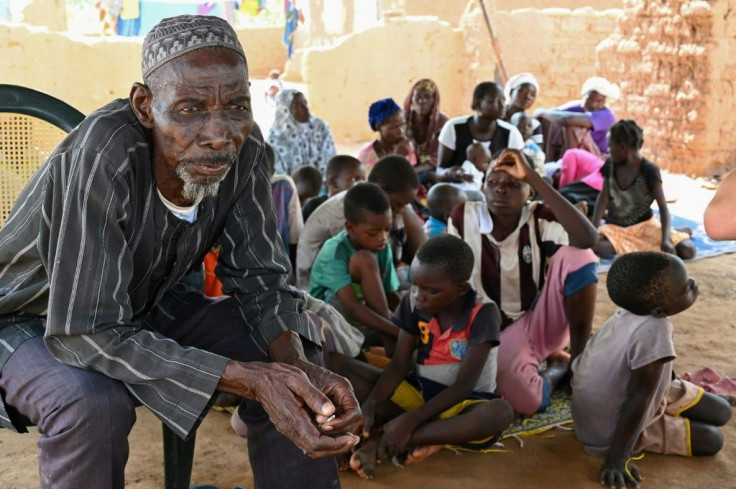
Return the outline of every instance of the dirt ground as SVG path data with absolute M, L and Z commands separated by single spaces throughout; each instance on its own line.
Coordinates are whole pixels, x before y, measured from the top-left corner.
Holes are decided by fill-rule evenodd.
M 342 487 L 349 489 L 400 487 L 406 489 L 509 487 L 519 489 L 570 489 L 598 487 L 597 475 L 601 460 L 586 454 L 572 432 L 554 430 L 552 436 L 527 438 L 522 449 L 515 440 L 506 441 L 511 453 L 471 454 L 457 455 L 445 449 L 417 466 L 401 469 L 387 463 L 380 465 L 373 481 L 363 481 L 351 472 L 342 476 Z M 736 377 L 736 365 L 732 357 L 736 351 L 736 253 L 690 262 L 687 268 L 700 285 L 700 297 L 692 308 L 672 318 L 676 330 L 675 343 L 678 354 L 674 369 L 681 373 L 707 366 L 731 377 Z M 723 430 L 727 443 L 716 457 L 691 459 L 648 455 L 638 465 L 645 477 L 640 487 L 647 489 L 665 488 L 672 489 L 732 489 L 736 488 L 736 421 L 732 420 Z M 245 448 L 245 440 L 236 436 L 230 429 L 228 415 L 212 411 L 206 418 L 198 433 L 192 482 L 218 484 L 223 489 L 233 489 L 237 484 L 252 489 L 253 482 Z M 163 487 L 161 423 L 144 408 L 138 408 L 138 421 L 130 437 L 131 456 L 127 468 L 127 487 L 131 489 L 154 489 Z M 38 487 L 36 444 L 38 433 L 20 435 L 0 429 L 0 489 L 29 489 Z M 599 325 L 615 310 L 605 291 L 605 275 L 600 276 L 595 325 Z M 699 205 L 682 200 L 672 206 L 682 206 L 678 213 L 702 214 L 703 199 L 696 199 Z M 680 192 L 676 185 L 684 179 L 674 179 L 665 186 L 668 195 L 693 195 Z

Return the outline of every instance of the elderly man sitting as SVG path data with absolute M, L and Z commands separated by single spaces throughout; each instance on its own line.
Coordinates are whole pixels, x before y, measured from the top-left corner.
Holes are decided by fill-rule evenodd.
M 184 16 L 162 20 L 144 39 L 142 68 L 145 85 L 134 83 L 128 100 L 116 100 L 89 116 L 63 141 L 24 189 L 0 235 L 0 424 L 19 429 L 18 412 L 32 420 L 43 434 L 39 440 L 41 488 L 123 488 L 128 449 L 127 436 L 135 420 L 134 397 L 183 437 L 196 429 L 218 391 L 245 397 L 238 411 L 250 429 L 249 452 L 257 485 L 268 488 L 319 487 L 340 487 L 333 455 L 346 452 L 359 440 L 347 431 L 361 416 L 350 386 L 344 379 L 309 361 L 319 359 L 319 336 L 297 303 L 298 293 L 286 286 L 289 261 L 278 238 L 261 133 L 253 122 L 246 57 L 234 31 L 224 20 L 212 17 Z M 228 296 L 214 300 L 179 282 L 217 241 L 221 247 L 217 273 Z

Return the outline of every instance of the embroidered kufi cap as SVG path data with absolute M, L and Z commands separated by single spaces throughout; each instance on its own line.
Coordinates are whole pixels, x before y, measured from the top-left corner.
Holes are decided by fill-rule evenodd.
M 144 80 L 154 71 L 166 63 L 184 54 L 198 49 L 212 47 L 221 47 L 230 49 L 238 53 L 245 59 L 245 54 L 234 30 L 226 20 L 213 16 L 182 15 L 162 19 L 146 36 L 143 41 L 142 72 Z

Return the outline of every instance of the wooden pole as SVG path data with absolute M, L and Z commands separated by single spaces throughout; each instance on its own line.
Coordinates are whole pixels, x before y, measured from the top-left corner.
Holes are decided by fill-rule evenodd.
M 491 19 L 489 15 L 485 0 L 479 0 L 480 5 L 483 13 L 486 25 L 490 35 L 491 41 L 499 66 L 502 78 L 502 85 L 506 83 L 508 76 L 503 61 L 501 50 L 497 39 L 494 34 Z

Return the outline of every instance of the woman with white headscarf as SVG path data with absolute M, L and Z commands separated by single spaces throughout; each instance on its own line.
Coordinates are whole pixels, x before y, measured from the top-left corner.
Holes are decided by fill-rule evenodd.
M 514 114 L 521 112 L 526 113 L 534 103 L 539 92 L 539 84 L 536 78 L 533 74 L 527 72 L 523 72 L 510 77 L 505 85 L 504 92 L 507 102 L 504 120 L 516 125 L 511 119 Z M 532 117 L 531 119 L 532 127 L 532 134 L 531 138 L 533 142 L 540 146 L 543 144 L 543 137 L 541 124 L 537 119 Z
M 609 129 L 616 121 L 615 113 L 605 105 L 609 99 L 617 99 L 621 94 L 618 86 L 601 77 L 591 77 L 583 84 L 581 92 L 582 100 L 575 100 L 567 103 L 556 109 L 535 111 L 534 116 L 551 124 L 556 123 L 562 130 L 556 131 L 552 128 L 545 132 L 546 136 L 545 151 L 548 161 L 557 159 L 569 148 L 576 148 L 583 149 L 600 157 L 605 157 L 609 152 L 606 136 Z
M 306 99 L 302 93 L 293 89 L 282 89 L 276 97 L 276 109 L 275 118 L 267 139 L 276 152 L 275 173 L 290 175 L 294 169 L 302 165 L 316 166 L 323 174 L 328 160 L 336 154 L 335 144 L 328 124 L 318 117 L 311 115 Z

